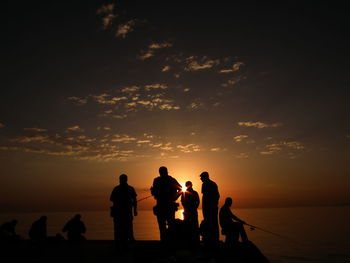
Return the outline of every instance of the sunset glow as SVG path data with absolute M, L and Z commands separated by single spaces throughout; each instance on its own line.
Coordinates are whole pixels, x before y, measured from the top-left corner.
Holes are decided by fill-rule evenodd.
M 9 8 L 11 12 L 6 38 L 8 42 L 4 85 L 1 97 L 0 130 L 0 206 L 3 211 L 57 211 L 108 210 L 110 206 L 109 196 L 121 173 L 128 174 L 128 183 L 135 188 L 139 199 L 150 196 L 150 188 L 160 166 L 166 166 L 169 172 L 186 190 L 185 181 L 192 181 L 194 190 L 201 196 L 202 182 L 198 176 L 206 170 L 219 187 L 221 206 L 226 197 L 233 197 L 236 207 L 269 207 L 350 204 L 350 125 L 348 65 L 349 46 L 346 36 L 345 16 L 335 7 L 335 11 L 322 4 L 276 5 L 262 1 L 253 5 L 231 1 L 216 4 L 212 2 L 186 3 L 186 7 L 176 1 L 81 1 L 57 5 L 57 1 L 41 4 L 35 1 L 10 1 Z M 156 200 L 151 197 L 139 203 L 139 209 L 152 209 Z

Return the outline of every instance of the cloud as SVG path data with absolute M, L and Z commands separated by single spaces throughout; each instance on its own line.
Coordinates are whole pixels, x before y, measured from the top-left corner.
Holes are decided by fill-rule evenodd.
M 38 132 L 47 132 L 47 129 L 39 128 L 24 128 L 25 131 Z
M 41 143 L 48 142 L 49 140 L 49 136 L 47 135 L 37 135 L 33 136 L 23 136 L 9 140 L 13 142 L 24 143 L 37 142 Z
M 167 48 L 172 47 L 173 44 L 169 42 L 162 42 L 160 43 L 152 43 L 147 47 L 152 50 Z
M 125 38 L 127 34 L 128 34 L 133 31 L 134 31 L 134 27 L 136 23 L 136 20 L 129 20 L 128 22 L 119 25 L 115 34 L 117 38 L 118 37 Z
M 68 97 L 67 99 L 73 102 L 78 105 L 83 105 L 87 103 L 87 98 L 82 98 L 76 97 L 72 96 L 74 97 Z
M 0 123 L 0 128 L 4 128 L 6 125 L 2 123 Z
M 228 87 L 236 85 L 236 84 L 245 79 L 247 78 L 244 76 L 238 76 L 238 77 L 231 79 L 230 79 L 226 82 L 222 84 L 220 84 L 224 87 Z
M 65 130 L 68 132 L 84 132 L 84 128 L 83 130 L 79 125 L 77 125 L 69 127 Z
M 232 138 L 235 140 L 233 141 L 240 142 L 245 139 L 249 137 L 246 135 L 239 135 Z
M 128 135 L 124 134 L 115 134 L 117 135 L 113 135 L 113 139 L 111 139 L 111 142 L 116 142 L 129 143 L 137 140 L 137 139 Z
M 164 84 L 150 84 L 152 85 L 147 85 L 145 86 L 145 90 L 148 91 L 156 89 L 159 89 L 164 90 L 168 88 L 168 86 Z
M 145 60 L 154 56 L 154 52 L 151 50 L 147 50 L 146 52 L 142 52 L 144 53 L 138 57 L 140 60 Z
M 98 125 L 97 130 L 101 130 L 110 131 L 111 129 L 111 128 L 106 126 L 104 127 L 99 126 Z
M 233 64 L 232 67 L 233 68 L 227 69 L 223 69 L 218 72 L 220 73 L 232 73 L 238 71 L 241 67 L 245 65 L 243 62 L 237 62 Z
M 97 15 L 99 15 L 101 17 L 102 29 L 105 30 L 111 26 L 112 26 L 114 21 L 118 16 L 119 15 L 115 14 L 115 5 L 113 4 L 107 4 L 100 6 L 97 10 Z
M 261 151 L 260 154 L 265 155 L 271 155 L 283 151 L 281 150 L 286 150 L 301 151 L 305 150 L 305 146 L 300 142 L 294 141 L 281 141 L 281 142 L 270 144 L 269 144 L 265 146 L 266 150 L 265 151 Z M 295 158 L 294 154 L 293 153 L 289 153 L 289 155 L 292 157 L 290 158 Z
M 186 145 L 177 145 L 177 147 L 181 152 L 188 153 L 196 152 L 201 151 L 200 146 L 195 144 L 188 144 Z
M 168 42 L 162 42 L 160 43 L 151 43 L 147 48 L 145 51 L 141 51 L 141 55 L 138 58 L 138 59 L 143 60 L 145 60 L 154 56 L 155 55 L 155 51 L 161 49 L 172 47 L 172 43 Z
M 166 72 L 170 70 L 171 68 L 171 67 L 167 65 L 163 67 L 161 71 L 162 72 Z
M 79 152 L 69 151 L 54 151 L 42 149 L 33 148 L 27 147 L 9 146 L 0 146 L 0 150 L 9 151 L 9 150 L 16 151 L 21 151 L 31 153 L 44 154 L 48 155 L 63 156 L 70 156 L 79 154 Z
M 191 56 L 187 58 L 185 60 L 187 64 L 184 69 L 186 71 L 195 71 L 207 69 L 211 68 L 219 64 L 220 62 L 220 60 L 218 59 L 214 60 L 206 58 L 208 57 L 203 57 L 202 59 L 198 60 L 193 56 Z
M 259 122 L 253 122 L 250 121 L 246 122 L 238 122 L 239 127 L 240 126 L 249 127 L 262 128 L 272 128 L 279 127 L 283 125 L 282 123 L 276 123 L 268 124 L 261 122 L 257 121 Z
M 214 147 L 216 148 L 211 148 L 210 151 L 217 152 L 227 151 L 227 149 L 226 148 Z
M 124 96 L 120 97 L 111 97 L 111 95 L 104 93 L 100 95 L 90 95 L 100 104 L 114 105 L 120 101 L 127 100 L 127 97 Z
M 130 93 L 128 94 L 133 93 L 139 91 L 140 88 L 137 86 L 132 86 L 130 87 L 126 87 L 122 88 L 121 92 L 126 93 Z
M 246 153 L 240 153 L 236 155 L 237 158 L 244 159 L 248 158 L 250 156 Z

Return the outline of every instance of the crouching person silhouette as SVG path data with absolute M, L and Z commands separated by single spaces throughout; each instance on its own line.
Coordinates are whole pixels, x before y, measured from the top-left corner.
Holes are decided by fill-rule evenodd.
M 222 234 L 226 236 L 225 241 L 226 244 L 234 244 L 239 242 L 239 237 L 241 237 L 241 241 L 243 242 L 247 242 L 249 241 L 243 225 L 247 223 L 233 214 L 230 208 L 232 204 L 232 198 L 229 197 L 225 199 L 225 203 L 224 204 L 221 208 L 219 213 L 219 217 L 220 225 L 222 229 Z
M 86 239 L 82 234 L 86 233 L 86 229 L 85 225 L 81 220 L 81 216 L 80 214 L 76 214 L 72 219 L 67 222 L 62 230 L 62 232 L 67 232 L 67 237 L 69 241 L 78 242 L 87 240 Z
M 119 177 L 119 184 L 114 188 L 110 197 L 110 201 L 112 201 L 113 205 L 111 208 L 111 216 L 113 217 L 114 227 L 114 237 L 117 246 L 120 245 L 125 246 L 129 242 L 135 241 L 133 230 L 133 215 L 137 217 L 137 202 L 136 197 L 137 195 L 133 187 L 127 184 L 128 178 L 126 174 L 121 174 Z

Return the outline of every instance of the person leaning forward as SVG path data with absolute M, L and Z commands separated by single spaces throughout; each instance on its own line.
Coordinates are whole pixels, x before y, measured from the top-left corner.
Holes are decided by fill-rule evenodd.
M 165 242 L 166 238 L 166 233 L 168 228 L 171 228 L 175 220 L 175 213 L 178 208 L 178 203 L 175 202 L 181 194 L 181 186 L 176 179 L 169 175 L 166 167 L 163 166 L 159 168 L 159 172 L 160 176 L 155 178 L 152 185 L 151 189 L 151 193 L 156 200 L 156 205 L 153 209 L 154 214 L 156 215 L 160 232 L 160 240 Z
M 113 202 L 113 206 L 111 208 L 111 216 L 113 217 L 114 227 L 114 238 L 117 243 L 121 243 L 125 244 L 129 241 L 135 241 L 133 230 L 133 215 L 137 217 L 137 202 L 136 197 L 137 195 L 135 189 L 127 183 L 128 178 L 126 174 L 121 174 L 119 177 L 119 184 L 113 190 L 109 200 Z

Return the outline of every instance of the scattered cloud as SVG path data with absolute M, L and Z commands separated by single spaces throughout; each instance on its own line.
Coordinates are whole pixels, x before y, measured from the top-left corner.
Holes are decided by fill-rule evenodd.
M 161 42 L 159 43 L 152 43 L 149 45 L 148 46 L 146 50 L 141 51 L 141 55 L 138 58 L 141 60 L 145 60 L 154 56 L 155 55 L 155 51 L 161 49 L 172 47 L 172 43 L 168 42 Z M 162 71 L 164 72 L 163 69 Z M 169 68 L 170 70 L 170 67 Z
M 83 105 L 87 103 L 87 98 L 81 98 L 73 96 L 74 97 L 68 97 L 68 101 L 69 100 L 73 102 L 77 105 Z
M 124 93 L 129 93 L 129 94 L 139 91 L 140 88 L 137 86 L 132 86 L 130 87 L 126 87 L 122 88 L 121 92 L 122 91 Z
M 164 42 L 160 43 L 153 43 L 148 46 L 149 49 L 154 50 L 166 48 L 172 47 L 173 45 L 172 43 L 168 42 Z
M 188 144 L 186 145 L 177 145 L 177 147 L 181 152 L 188 153 L 196 152 L 201 151 L 200 146 L 195 144 Z
M 241 126 L 247 127 L 264 128 L 272 128 L 279 127 L 283 125 L 282 123 L 276 123 L 268 124 L 261 122 L 257 121 L 259 122 L 253 122 L 250 121 L 246 122 L 238 122 L 238 125 Z
M 25 131 L 36 132 L 47 132 L 47 129 L 39 128 L 24 128 Z
M 246 153 L 240 153 L 234 156 L 238 157 L 236 158 L 245 159 L 249 157 L 250 156 Z
M 233 141 L 240 142 L 245 139 L 249 137 L 246 135 L 239 135 L 232 138 L 235 140 Z
M 118 16 L 115 12 L 115 5 L 113 4 L 107 4 L 100 6 L 97 10 L 97 15 L 99 15 L 101 17 L 102 27 L 104 30 L 108 28 L 112 25 L 114 21 Z
M 305 150 L 305 146 L 300 142 L 294 141 L 283 141 L 277 143 L 269 144 L 265 146 L 266 150 L 260 152 L 261 155 L 270 155 L 281 152 L 283 150 L 288 150 L 301 151 Z M 293 153 L 287 153 L 291 156 L 295 157 Z
M 218 59 L 214 60 L 212 59 L 208 59 L 205 55 L 203 58 L 199 59 L 198 60 L 195 56 L 191 56 L 187 58 L 185 60 L 187 64 L 184 69 L 186 71 L 195 71 L 207 69 L 212 68 L 220 63 L 220 60 Z
M 167 65 L 163 67 L 161 71 L 164 72 L 166 72 L 170 70 L 172 68 L 168 65 Z
M 231 79 L 227 80 L 225 83 L 221 84 L 223 87 L 228 87 L 236 85 L 236 84 L 245 79 L 247 78 L 244 76 L 238 76 L 238 77 Z
M 128 135 L 124 134 L 115 134 L 117 135 L 113 135 L 113 139 L 111 139 L 111 142 L 118 142 L 129 143 L 133 141 L 136 141 L 137 139 Z
M 110 127 L 106 126 L 103 127 L 99 126 L 98 125 L 97 130 L 111 131 L 110 130 L 112 129 Z
M 233 68 L 227 69 L 223 69 L 218 72 L 220 73 L 232 73 L 238 71 L 241 67 L 245 65 L 243 62 L 237 62 L 233 64 L 232 67 Z
M 211 148 L 210 151 L 214 152 L 218 152 L 227 151 L 227 149 L 226 148 L 214 147 L 216 148 Z
M 113 105 L 121 101 L 126 100 L 127 100 L 127 97 L 123 96 L 119 97 L 112 97 L 111 95 L 104 93 L 100 95 L 90 95 L 100 104 L 102 104 Z
M 150 84 L 152 85 L 147 85 L 145 86 L 145 90 L 148 91 L 156 89 L 159 89 L 164 90 L 168 88 L 168 86 L 164 84 Z
M 65 130 L 68 132 L 84 132 L 84 128 L 83 130 L 79 125 L 77 125 L 69 127 Z
M 129 20 L 129 21 L 123 24 L 118 25 L 118 27 L 116 33 L 115 32 L 116 37 L 118 37 L 125 38 L 127 34 L 128 34 L 133 31 L 134 31 L 134 27 L 136 24 L 136 20 Z

